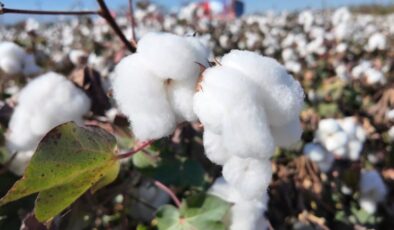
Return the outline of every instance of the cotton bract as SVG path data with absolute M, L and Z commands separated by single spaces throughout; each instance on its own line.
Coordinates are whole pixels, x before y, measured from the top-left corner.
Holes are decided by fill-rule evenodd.
M 39 77 L 30 82 L 20 93 L 18 100 L 18 104 L 11 118 L 7 135 L 7 144 L 11 153 L 19 152 L 13 163 L 16 173 L 21 174 L 23 170 L 42 137 L 49 131 L 56 126 L 69 121 L 74 121 L 81 124 L 83 115 L 89 111 L 90 107 L 90 101 L 83 91 L 79 89 L 63 76 L 52 72 L 50 72 Z
M 148 33 L 138 43 L 137 53 L 124 58 L 116 67 L 113 83 L 113 87 L 115 98 L 121 111 L 129 117 L 133 131 L 136 137 L 141 140 L 156 139 L 167 136 L 173 132 L 177 123 L 185 121 L 193 121 L 198 119 L 193 111 L 193 97 L 197 80 L 200 75 L 201 69 L 201 65 L 208 66 L 208 51 L 195 37 L 183 37 L 166 33 Z

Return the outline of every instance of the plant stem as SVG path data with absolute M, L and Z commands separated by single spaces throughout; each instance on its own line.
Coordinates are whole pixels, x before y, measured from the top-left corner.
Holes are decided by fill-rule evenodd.
M 155 181 L 154 184 L 160 189 L 168 194 L 174 202 L 179 209 L 181 205 L 181 204 L 180 200 L 178 198 L 172 190 L 168 187 L 162 183 L 158 181 Z
M 34 10 L 29 10 L 15 9 L 5 8 L 4 5 L 0 1 L 0 15 L 8 13 L 15 14 L 24 14 L 47 15 L 98 15 L 105 19 L 110 26 L 123 43 L 128 50 L 133 53 L 136 51 L 136 44 L 134 41 L 133 44 L 129 42 L 118 25 L 108 9 L 107 5 L 105 4 L 104 0 L 97 0 L 100 7 L 100 11 L 56 11 Z
M 134 17 L 133 3 L 132 0 L 128 0 L 129 6 L 129 11 L 128 15 L 131 26 L 131 42 L 134 43 L 134 47 L 136 44 L 136 36 L 135 29 L 136 23 Z
M 117 159 L 123 159 L 128 158 L 132 156 L 138 152 L 142 150 L 151 145 L 154 141 L 147 141 L 145 142 L 144 142 L 140 145 L 139 146 L 135 146 L 132 151 L 117 155 Z
M 45 15 L 89 15 L 99 15 L 100 12 L 98 11 L 51 11 L 31 10 L 15 9 L 7 8 L 0 8 L 0 15 L 3 14 L 9 13 L 14 14 L 26 14 Z
M 121 40 L 128 50 L 133 53 L 136 51 L 136 47 L 129 42 L 123 33 L 113 17 L 112 16 L 106 5 L 104 0 L 97 0 L 98 3 L 100 7 L 100 16 L 104 18 L 117 35 Z

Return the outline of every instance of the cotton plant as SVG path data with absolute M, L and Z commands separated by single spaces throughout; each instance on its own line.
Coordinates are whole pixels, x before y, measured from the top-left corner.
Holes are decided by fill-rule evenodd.
M 369 85 L 384 85 L 387 81 L 383 72 L 373 67 L 371 62 L 369 61 L 361 61 L 359 64 L 352 68 L 351 73 L 351 77 L 354 79 L 365 79 L 365 82 Z
M 360 194 L 359 203 L 362 209 L 371 214 L 376 213 L 377 205 L 385 200 L 388 190 L 384 182 L 379 174 L 376 170 L 372 170 L 368 171 L 366 170 L 361 173 L 360 183 L 359 184 L 360 190 Z
M 32 54 L 28 54 L 23 48 L 18 45 L 14 43 L 5 41 L 0 43 L 0 69 L 5 73 L 11 75 L 19 74 L 30 75 L 36 74 L 40 72 L 41 68 L 36 64 L 34 56 Z
M 21 176 L 36 148 L 41 139 L 54 127 L 69 121 L 73 121 L 79 124 L 83 125 L 83 115 L 89 111 L 90 107 L 90 100 L 84 92 L 76 87 L 74 84 L 61 75 L 53 72 L 50 72 L 40 76 L 28 83 L 26 87 L 21 90 L 17 100 L 17 105 L 9 123 L 6 140 L 10 155 L 16 153 L 16 157 L 12 162 L 10 169 L 17 174 Z

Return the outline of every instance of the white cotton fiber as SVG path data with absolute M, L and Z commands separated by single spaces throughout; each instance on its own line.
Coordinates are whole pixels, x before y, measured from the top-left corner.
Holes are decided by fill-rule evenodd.
M 208 51 L 197 38 L 191 37 L 183 37 L 166 33 L 148 33 L 139 41 L 138 46 L 137 53 L 124 58 L 117 66 L 115 70 L 115 76 L 113 80 L 113 87 L 115 98 L 122 112 L 126 114 L 130 120 L 133 131 L 136 137 L 141 140 L 158 139 L 170 135 L 174 130 L 177 124 L 186 121 L 196 121 L 197 117 L 193 110 L 193 97 L 196 90 L 197 81 L 202 71 L 201 66 L 208 66 Z
M 269 158 L 272 154 L 275 146 L 265 116 L 264 109 L 258 103 L 257 98 L 258 88 L 237 70 L 218 65 L 217 67 L 211 68 L 204 72 L 201 90 L 197 92 L 194 98 L 194 110 L 197 115 L 206 128 L 213 131 L 218 134 L 222 135 L 224 147 L 232 154 L 245 157 Z
M 159 78 L 154 75 L 146 65 L 146 61 L 142 58 L 140 54 L 134 54 L 125 58 L 116 66 L 115 73 L 115 77 L 113 81 L 113 88 L 115 98 L 121 111 L 127 115 L 130 120 L 134 135 L 141 140 L 157 139 L 171 134 L 176 127 L 175 115 L 168 101 L 165 83 Z
M 203 57 L 204 51 L 198 50 L 195 41 L 191 42 L 183 37 L 167 33 L 149 33 L 142 37 L 138 44 L 137 53 L 141 54 L 147 62 L 147 67 L 158 76 L 163 79 L 168 79 L 181 80 L 198 77 L 200 70 L 200 66 L 196 63 L 207 64 L 207 57 Z
M 222 58 L 221 63 L 222 65 L 236 69 L 241 72 L 261 88 L 260 98 L 263 102 L 269 123 L 274 126 L 281 126 L 294 119 L 298 116 L 303 106 L 304 94 L 299 82 L 293 79 L 293 77 L 287 73 L 286 69 L 275 60 L 268 57 L 261 56 L 256 53 L 248 51 L 233 50 Z
M 223 140 L 222 136 L 211 131 L 205 128 L 203 136 L 203 141 L 206 157 L 215 164 L 222 165 L 230 159 L 231 155 L 224 146 Z
M 31 55 L 26 53 L 24 49 L 16 44 L 11 42 L 0 42 L 0 69 L 7 74 L 12 75 L 22 73 L 26 75 L 30 75 L 33 74 L 38 73 L 42 70 L 36 65 L 34 57 Z
M 316 163 L 322 172 L 328 172 L 330 169 L 334 161 L 335 160 L 333 155 L 326 151 L 325 147 L 324 149 L 320 144 L 310 143 L 309 143 L 304 146 L 303 152 L 308 158 Z
M 374 33 L 370 38 L 369 36 L 368 42 L 366 48 L 367 51 L 384 50 L 386 49 L 387 45 L 386 37 L 384 34 L 380 33 Z
M 360 185 L 360 206 L 365 210 L 370 213 L 375 213 L 377 204 L 378 203 L 384 200 L 387 193 L 387 188 L 380 175 L 375 169 L 371 171 L 362 171 L 359 187 Z
M 243 201 L 243 199 L 242 195 L 237 189 L 233 187 L 222 177 L 216 179 L 214 183 L 210 188 L 208 191 L 209 194 L 216 196 L 226 201 L 227 202 L 234 203 L 238 203 Z
M 245 158 L 233 157 L 223 166 L 223 176 L 228 183 L 239 191 L 246 200 L 259 199 L 265 195 L 272 176 L 272 167 L 270 161 L 264 161 L 258 160 L 251 158 Z
M 90 110 L 90 101 L 83 91 L 79 89 L 63 76 L 52 72 L 50 72 L 39 77 L 30 82 L 20 93 L 18 100 L 18 104 L 11 118 L 7 135 L 7 144 L 11 152 L 34 151 L 40 140 L 46 133 L 56 126 L 69 121 L 74 121 L 78 123 L 82 123 L 82 116 Z
M 89 55 L 84 51 L 82 50 L 76 49 L 72 49 L 69 54 L 69 58 L 73 65 L 78 66 L 79 66 L 87 61 Z
M 231 209 L 231 223 L 230 230 L 262 230 L 263 228 L 259 224 L 264 216 L 265 206 L 260 203 L 253 201 L 243 201 L 245 202 L 236 203 Z

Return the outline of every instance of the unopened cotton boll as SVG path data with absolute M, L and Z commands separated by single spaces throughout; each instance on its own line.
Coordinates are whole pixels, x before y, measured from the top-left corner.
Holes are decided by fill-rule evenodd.
M 376 207 L 378 203 L 384 200 L 387 193 L 387 188 L 378 172 L 375 170 L 370 171 L 363 171 L 361 175 L 360 184 L 360 193 L 361 193 L 359 202 L 362 208 L 369 213 L 373 213 L 376 211 Z
M 251 158 L 247 158 L 233 157 L 228 161 L 227 161 L 223 168 L 223 176 L 228 183 L 239 191 L 245 199 L 249 200 L 252 199 L 259 199 L 267 193 L 267 189 L 272 177 L 272 167 L 270 161 L 264 161 L 258 160 Z
M 294 80 L 292 76 L 287 73 L 286 69 L 275 60 L 271 58 L 261 56 L 253 52 L 247 51 L 233 50 L 222 58 L 221 63 L 224 66 L 230 67 L 238 70 L 260 87 L 260 99 L 263 103 L 267 116 L 269 124 L 275 126 L 281 126 L 295 119 L 299 114 L 303 106 L 304 93 L 298 81 Z
M 56 126 L 69 121 L 73 121 L 81 124 L 83 115 L 89 111 L 90 107 L 90 100 L 84 92 L 79 89 L 63 76 L 52 72 L 50 72 L 39 77 L 30 82 L 20 93 L 18 100 L 18 104 L 11 118 L 7 135 L 7 144 L 11 152 L 20 152 L 19 154 L 24 154 L 24 152 L 34 151 L 40 140 L 46 133 Z M 26 153 L 25 157 L 29 158 L 31 156 Z M 21 155 L 20 159 L 25 158 Z

